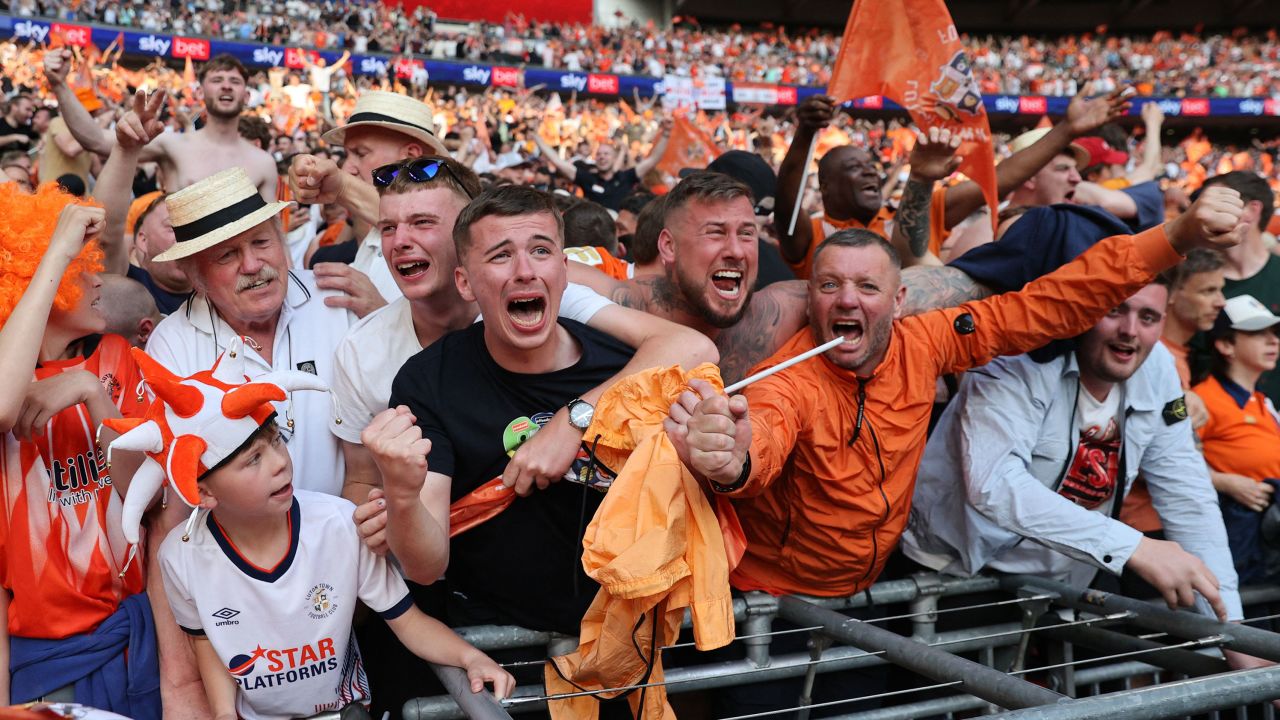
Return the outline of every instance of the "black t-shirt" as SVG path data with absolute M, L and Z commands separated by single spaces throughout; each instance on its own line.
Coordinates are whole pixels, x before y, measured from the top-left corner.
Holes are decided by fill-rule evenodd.
M 17 143 L 10 143 L 0 147 L 0 152 L 6 152 L 12 150 L 27 150 L 31 148 L 33 143 L 38 140 L 39 136 L 29 125 L 14 126 L 9 124 L 6 119 L 0 117 L 0 136 L 15 134 L 21 134 L 28 137 L 28 141 Z
M 581 345 L 581 359 L 571 367 L 541 375 L 516 374 L 500 367 L 489 354 L 483 340 L 483 322 L 449 334 L 408 360 L 393 382 L 390 406 L 405 405 L 415 414 L 424 436 L 432 442 L 428 469 L 452 477 L 451 502 L 501 474 L 508 461 L 504 439 L 507 429 L 523 418 L 543 425 L 565 404 L 614 375 L 628 362 L 634 351 L 619 341 L 577 322 L 561 318 L 559 322 Z M 559 482 L 516 501 L 501 514 L 452 539 L 445 582 L 450 594 L 449 624 L 456 626 L 496 623 L 577 634 L 581 618 L 599 587 L 581 571 L 581 538 L 603 495 L 577 483 Z
M 166 315 L 173 313 L 190 297 L 190 293 L 172 293 L 159 286 L 145 269 L 130 264 L 125 276 L 142 284 L 151 294 L 160 312 Z
M 755 289 L 759 290 L 773 283 L 796 279 L 795 275 L 782 257 L 777 247 L 762 240 L 758 240 L 758 275 Z
M 605 180 L 590 168 L 579 165 L 573 183 L 583 189 L 585 198 L 617 212 L 623 200 L 634 192 L 635 187 L 639 182 L 639 178 L 634 168 L 628 168 L 615 173 L 609 180 Z

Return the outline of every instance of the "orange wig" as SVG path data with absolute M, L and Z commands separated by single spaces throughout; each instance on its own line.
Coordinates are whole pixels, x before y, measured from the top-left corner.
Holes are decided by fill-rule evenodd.
M 48 248 L 61 211 L 70 204 L 94 204 L 80 201 L 59 188 L 56 183 L 49 182 L 42 185 L 32 194 L 24 192 L 14 183 L 0 183 L 0 327 L 5 323 L 28 287 L 41 260 Z M 83 294 L 80 279 L 85 273 L 97 273 L 103 270 L 103 254 L 96 241 L 87 244 L 67 268 L 58 287 L 53 306 L 62 311 L 73 310 Z

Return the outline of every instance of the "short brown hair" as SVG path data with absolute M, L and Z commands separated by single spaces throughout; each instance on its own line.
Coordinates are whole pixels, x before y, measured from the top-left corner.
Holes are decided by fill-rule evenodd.
M 707 171 L 700 171 L 692 173 L 679 182 L 664 198 L 663 207 L 663 223 L 667 224 L 671 214 L 692 201 L 722 201 L 745 197 L 750 204 L 754 199 L 747 185 L 725 174 Z
M 470 168 L 450 158 L 439 156 L 427 156 L 418 158 L 410 158 L 398 163 L 402 168 L 411 163 L 426 159 L 440 161 L 449 171 L 439 172 L 433 178 L 420 182 L 414 180 L 405 172 L 399 173 L 390 184 L 377 188 L 379 196 L 405 194 L 419 190 L 440 187 L 448 187 L 468 202 L 482 193 L 481 179 Z
M 464 208 L 457 218 L 453 231 L 453 237 L 458 258 L 464 258 L 471 245 L 470 229 L 472 224 L 486 217 L 511 217 L 547 213 L 556 220 L 558 239 L 562 248 L 564 240 L 564 224 L 563 217 L 551 195 L 527 186 L 507 185 L 488 188 L 481 193 Z
M 212 72 L 229 70 L 237 72 L 247 83 L 249 79 L 249 74 L 246 68 L 239 60 L 229 53 L 221 53 L 214 56 L 207 62 L 203 64 L 197 73 L 197 79 L 199 83 L 203 83 L 207 75 Z
M 1157 276 L 1156 282 L 1167 287 L 1172 291 L 1177 289 L 1187 282 L 1190 277 L 1202 273 L 1215 271 L 1224 268 L 1226 263 L 1224 255 L 1218 250 L 1203 248 L 1192 248 L 1181 262 Z
M 664 226 L 665 208 L 665 196 L 660 196 L 650 201 L 637 215 L 636 226 L 634 233 L 628 246 L 632 260 L 638 265 L 650 264 L 658 258 L 658 238 Z
M 867 247 L 878 247 L 884 251 L 894 267 L 900 270 L 902 266 L 900 255 L 893 246 L 881 235 L 873 231 L 860 228 L 849 228 L 838 231 L 829 236 L 820 243 L 814 251 L 812 259 L 812 267 L 816 267 L 817 261 L 821 253 L 829 247 L 848 247 L 852 248 Z

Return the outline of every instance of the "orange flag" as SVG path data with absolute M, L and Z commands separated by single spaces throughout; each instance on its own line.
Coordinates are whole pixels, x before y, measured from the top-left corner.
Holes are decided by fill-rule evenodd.
M 185 58 L 183 76 L 183 82 L 188 90 L 192 90 L 198 86 L 197 76 L 194 70 L 191 57 L 189 55 Z
M 958 152 L 964 159 L 958 170 L 980 185 L 995 220 L 998 201 L 993 148 L 987 115 L 967 57 L 943 0 L 858 0 L 852 7 L 827 93 L 840 101 L 881 94 L 905 107 L 922 131 L 934 126 L 947 128 L 964 138 Z
M 660 171 L 674 178 L 678 176 L 681 169 L 688 168 L 703 169 L 720 154 L 720 150 L 705 132 L 694 125 L 683 115 L 678 115 L 675 120 L 669 141 L 664 153 L 657 165 Z

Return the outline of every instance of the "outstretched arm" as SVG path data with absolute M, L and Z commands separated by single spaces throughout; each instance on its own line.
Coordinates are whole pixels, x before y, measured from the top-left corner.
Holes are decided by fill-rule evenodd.
M 658 135 L 648 156 L 637 164 L 635 169 L 638 176 L 643 179 L 660 161 L 665 152 L 670 139 L 673 123 L 670 118 L 663 118 Z
M 998 196 L 1003 199 L 1051 162 L 1055 156 L 1065 151 L 1072 141 L 1127 113 L 1130 106 L 1128 99 L 1132 88 L 1122 87 L 1105 96 L 1088 98 L 1089 87 L 1087 85 L 1070 103 L 1064 120 L 1033 144 L 999 163 L 996 168 Z M 949 188 L 946 194 L 946 229 L 953 228 L 986 202 L 977 183 L 966 181 Z
M 576 166 L 560 157 L 558 153 L 549 147 L 535 128 L 530 134 L 542 157 L 554 167 L 563 176 L 568 179 L 572 180 L 576 177 L 577 171 Z

